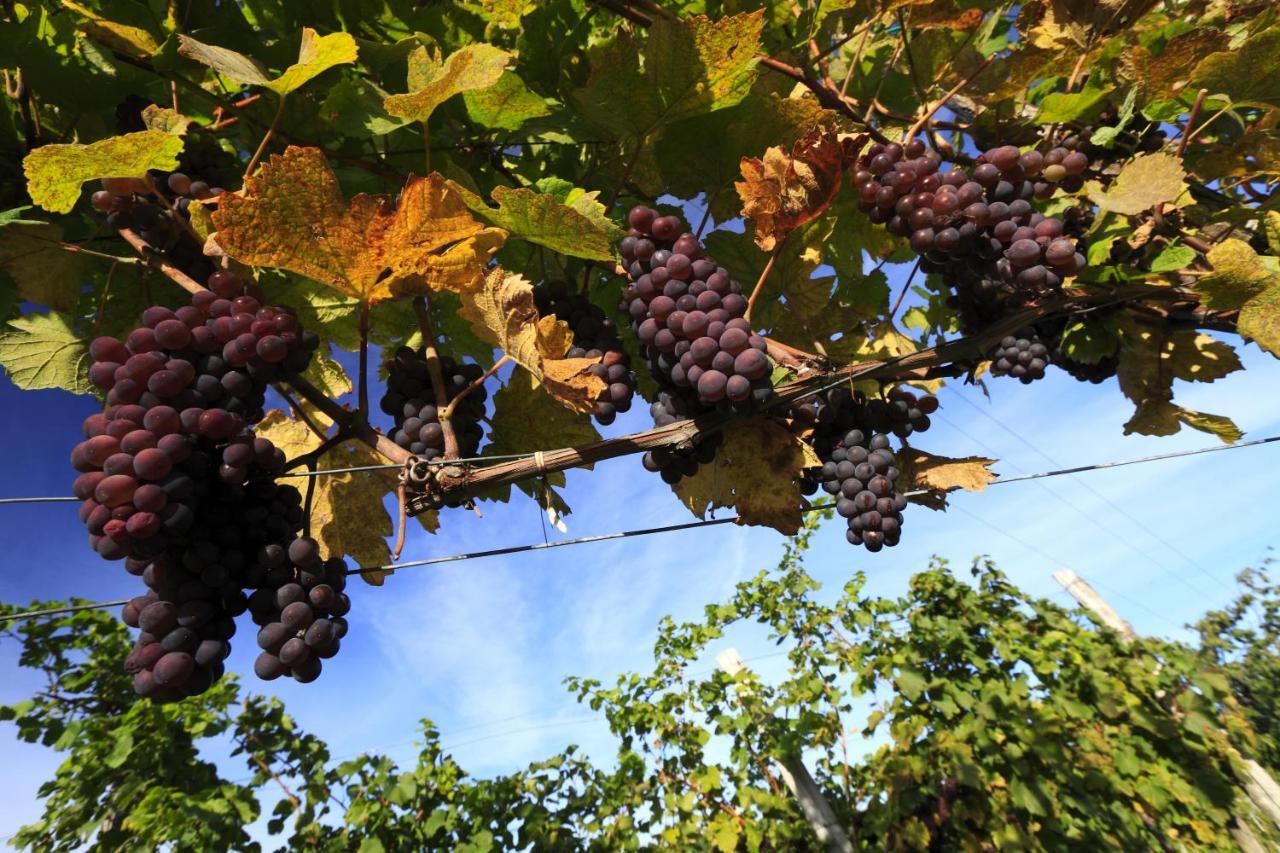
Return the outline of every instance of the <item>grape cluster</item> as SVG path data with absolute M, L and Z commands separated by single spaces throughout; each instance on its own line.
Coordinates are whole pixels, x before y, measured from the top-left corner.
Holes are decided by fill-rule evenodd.
M 380 402 L 381 410 L 394 418 L 395 426 L 389 437 L 400 446 L 425 459 L 433 459 L 444 454 L 444 434 L 440 419 L 440 412 L 424 348 L 400 347 L 388 364 L 386 391 Z M 481 385 L 474 388 L 457 405 L 450 417 L 462 457 L 476 456 L 483 436 L 481 421 L 485 414 L 486 389 Z M 459 364 L 447 356 L 440 356 L 439 361 L 445 384 L 445 399 L 451 400 L 483 375 L 484 370 L 477 364 Z
M 192 179 L 180 172 L 169 173 L 153 172 L 146 178 L 106 178 L 101 181 L 102 188 L 91 195 L 92 206 L 106 215 L 107 226 L 113 230 L 132 229 L 150 245 L 166 252 L 172 260 L 196 279 L 204 278 L 214 267 L 203 255 L 202 249 L 174 216 L 187 217 L 190 202 L 195 198 L 212 204 L 224 190 L 220 187 L 210 187 L 206 182 Z
M 764 339 L 754 333 L 745 317 L 748 302 L 739 283 L 702 251 L 696 236 L 685 231 L 677 216 L 661 216 L 649 207 L 637 206 L 629 212 L 630 231 L 619 246 L 630 279 L 618 308 L 629 316 L 660 392 L 650 409 L 656 425 L 662 426 L 720 408 L 743 411 L 772 397 L 771 370 Z M 716 434 L 699 437 L 691 446 L 646 452 L 642 460 L 645 469 L 660 473 L 665 482 L 673 485 L 713 459 L 722 437 Z
M 535 303 L 541 316 L 553 315 L 567 323 L 573 335 L 573 344 L 566 354 L 566 358 L 593 358 L 601 360 L 600 364 L 590 366 L 589 372 L 604 381 L 607 386 L 595 403 L 593 416 L 602 426 L 613 423 L 618 413 L 629 412 L 635 390 L 635 377 L 613 320 L 598 306 L 582 295 L 572 291 L 565 282 L 542 282 L 534 288 Z
M 819 487 L 836 498 L 836 512 L 847 521 L 846 539 L 873 552 L 899 543 L 906 499 L 895 490 L 895 481 L 899 474 L 891 447 L 890 434 L 903 438 L 930 428 L 929 415 L 937 409 L 938 400 L 930 395 L 919 397 L 902 387 L 892 389 L 884 399 L 867 399 L 863 394 L 842 388 L 829 391 L 823 399 L 803 401 L 792 410 L 799 422 L 812 425 L 814 450 L 824 462 L 821 468 L 807 472 L 801 488 L 808 495 Z
M 1044 377 L 1046 368 L 1050 360 L 1050 350 L 1035 328 L 1026 328 L 1004 338 L 991 353 L 991 375 L 996 376 L 1011 376 L 1026 384 Z
M 702 252 L 699 242 L 675 216 L 661 216 L 649 207 L 638 206 L 629 213 L 630 232 L 618 246 L 631 278 L 620 307 L 631 316 L 635 330 L 649 357 L 651 368 L 660 383 L 695 392 L 698 402 L 709 408 L 724 401 L 740 410 L 771 397 L 770 366 L 764 339 L 754 333 L 744 317 L 748 303 L 738 282 Z
M 290 310 L 262 305 L 254 285 L 225 270 L 209 274 L 210 289 L 195 294 L 190 305 L 175 309 L 152 306 L 124 342 L 103 336 L 91 342 L 91 381 L 105 392 L 106 408 L 84 421 L 85 440 L 73 450 L 70 461 L 79 474 L 73 486 L 93 548 L 106 559 L 124 559 L 126 570 L 142 578 L 150 591 L 125 605 L 121 619 L 142 631 L 126 664 L 139 696 L 167 702 L 203 691 L 219 678 L 237 617 L 247 606 L 244 590 L 262 583 L 252 572 L 261 548 L 287 546 L 303 527 L 302 499 L 297 489 L 274 482 L 287 463 L 284 454 L 267 439 L 253 435 L 251 425 L 261 418 L 266 385 L 305 370 L 319 342 L 314 333 L 303 330 Z
M 874 145 L 859 159 L 853 177 L 861 210 L 896 236 L 909 237 L 911 248 L 922 256 L 922 269 L 941 274 L 962 302 L 966 299 L 992 304 L 1018 304 L 1060 287 L 1064 278 L 1077 274 L 1086 262 L 1061 219 L 1045 216 L 1034 209 L 1030 201 L 1051 196 L 1058 186 L 1073 186 L 1090 163 L 1082 153 L 1057 147 L 1045 154 L 1035 150 L 1020 152 L 1014 145 L 994 148 L 979 156 L 972 174 L 956 167 L 941 173 L 942 160 L 916 139 L 905 145 Z
M 223 661 L 230 652 L 230 641 L 236 631 L 235 617 L 244 612 L 248 603 L 243 591 L 258 583 L 252 569 L 257 551 L 270 543 L 288 541 L 302 528 L 303 516 L 300 493 L 293 487 L 279 485 L 268 479 L 256 479 L 243 485 L 192 479 L 192 486 L 203 492 L 183 541 L 150 558 L 126 558 L 125 569 L 142 578 L 150 592 L 126 603 L 121 616 L 125 623 L 140 630 L 135 647 L 125 663 L 138 695 L 158 701 L 170 701 L 203 692 L 223 674 Z
M 335 656 L 348 629 L 345 615 L 350 611 L 350 602 L 344 591 L 348 568 L 341 558 L 322 560 L 317 542 L 307 537 L 293 539 L 287 548 L 274 544 L 261 549 L 251 575 L 261 584 L 249 598 L 247 606 L 255 623 L 260 626 L 256 641 L 262 650 L 254 665 L 255 674 L 266 681 L 288 674 L 303 684 L 313 681 L 321 674 L 323 660 Z

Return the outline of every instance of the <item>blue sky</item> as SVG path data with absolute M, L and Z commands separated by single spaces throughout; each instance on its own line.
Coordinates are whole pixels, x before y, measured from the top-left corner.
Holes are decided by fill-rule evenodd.
M 776 563 L 783 541 L 774 531 L 727 526 L 403 570 L 379 589 L 353 583 L 352 631 L 317 683 L 259 682 L 250 675 L 253 642 L 243 627 L 229 664 L 248 690 L 278 694 L 303 726 L 328 740 L 336 757 L 377 750 L 405 763 L 414 759 L 418 719 L 430 717 L 465 768 L 482 775 L 511 770 L 577 742 L 599 761 L 611 759 L 614 745 L 601 718 L 569 698 L 560 681 L 570 674 L 610 679 L 618 671 L 647 668 L 659 618 L 697 619 L 704 604 L 727 596 L 736 582 Z M 1180 637 L 1184 623 L 1230 599 L 1232 575 L 1264 556 L 1278 528 L 1273 483 L 1280 446 L 1265 446 L 991 488 L 981 495 L 959 494 L 946 514 L 910 507 L 901 546 L 874 555 L 846 544 L 838 520 L 819 533 L 808 566 L 832 596 L 855 570 L 867 572 L 870 592 L 896 596 L 935 553 L 962 569 L 974 555 L 989 554 L 1023 589 L 1067 601 L 1049 572 L 1069 567 L 1091 581 L 1140 632 Z M 1125 437 L 1121 427 L 1132 411 L 1112 380 L 1101 386 L 1083 385 L 1057 371 L 1027 387 L 1005 378 L 988 381 L 991 397 L 957 384 L 944 389 L 934 427 L 915 444 L 934 453 L 997 457 L 996 470 L 1008 475 L 1213 445 L 1217 439 L 1188 429 L 1171 438 Z M 70 596 L 115 600 L 138 593 L 138 581 L 90 551 L 73 503 L 0 506 L 0 535 L 7 546 L 0 567 L 0 600 L 15 602 Z M 66 460 L 95 401 L 56 391 L 21 392 L 0 378 L 0 496 L 68 494 L 73 474 Z M 568 473 L 569 537 L 690 520 L 666 486 L 631 457 Z M 1177 401 L 1190 408 L 1231 415 L 1251 439 L 1280 432 L 1279 364 L 1252 345 L 1239 347 L 1247 369 L 1210 385 L 1177 385 Z M 541 541 L 544 529 L 534 503 L 518 498 L 506 505 L 482 505 L 483 519 L 465 510 L 446 510 L 437 536 L 411 526 L 405 560 Z M 18 742 L 7 724 L 0 727 L 0 839 L 40 814 L 35 792 L 62 759 L 55 752 Z M 22 699 L 36 686 L 35 676 L 17 666 L 14 646 L 0 645 L 0 703 Z M 785 664 L 759 632 L 742 631 L 711 650 L 733 645 L 766 676 Z M 616 436 L 648 427 L 646 407 L 640 406 L 603 432 Z M 242 763 L 227 763 L 230 778 L 248 777 Z

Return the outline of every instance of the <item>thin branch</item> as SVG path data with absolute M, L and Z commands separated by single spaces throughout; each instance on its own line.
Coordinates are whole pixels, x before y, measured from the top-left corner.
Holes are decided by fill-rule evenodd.
M 398 561 L 405 545 L 407 520 L 407 496 L 405 483 L 402 479 L 397 486 L 398 515 L 397 526 L 397 534 L 394 546 L 391 552 L 391 562 Z
M 941 372 L 959 373 L 1007 334 L 1047 317 L 1072 316 L 1087 310 L 1093 303 L 1142 299 L 1184 299 L 1188 292 L 1165 284 L 1153 285 L 1140 284 L 1104 293 L 1069 291 L 1006 317 L 977 335 L 953 340 L 909 354 L 814 372 L 776 387 L 772 400 L 758 411 L 769 413 L 784 411 L 789 404 L 845 383 L 867 379 L 890 381 L 929 378 Z M 579 446 L 542 451 L 537 460 L 530 456 L 454 473 L 442 468 L 437 478 L 442 494 L 469 494 L 490 486 L 511 483 L 653 449 L 674 446 L 693 441 L 700 436 L 718 431 L 735 419 L 731 414 L 709 413 L 694 419 L 681 421 L 633 434 Z
M 505 354 L 481 376 L 459 392 L 439 414 L 439 418 L 442 422 L 451 418 L 456 406 L 477 387 L 481 386 L 504 365 L 512 360 L 511 355 Z
M 113 263 L 108 272 L 92 325 L 92 335 L 96 338 L 104 316 L 106 305 L 114 275 L 118 267 L 118 263 Z M 128 259 L 131 261 L 135 259 Z
M 290 407 L 295 417 L 302 421 L 314 434 L 322 439 L 326 437 L 326 431 L 316 424 L 296 400 L 287 388 L 278 383 L 273 385 L 274 390 L 283 398 Z
M 185 290 L 193 294 L 205 291 L 205 287 L 193 279 L 180 269 L 168 261 L 164 253 L 152 246 L 129 228 L 119 229 L 119 235 L 136 250 L 144 262 L 161 272 Z
M 838 112 L 865 127 L 866 132 L 877 142 L 888 144 L 890 140 L 878 129 L 869 124 L 869 118 L 859 115 L 852 107 L 838 92 L 807 76 L 801 69 L 767 56 L 758 58 L 761 65 L 800 83 L 810 89 L 824 107 Z
M 358 416 L 358 412 L 352 412 L 329 398 L 301 375 L 289 378 L 288 383 L 298 394 L 322 412 L 327 417 L 341 428 L 348 427 L 354 437 L 360 440 L 391 462 L 402 464 L 410 458 L 411 454 L 379 432 Z
M 903 287 L 893 305 L 887 319 L 892 320 L 910 288 L 914 278 L 921 265 L 921 260 L 917 259 Z
M 950 90 L 934 103 L 930 107 L 916 122 L 904 137 L 904 144 L 911 141 L 918 132 L 929 123 L 935 113 L 963 88 L 971 83 L 977 76 L 994 62 L 996 55 L 991 55 L 966 77 L 953 86 Z

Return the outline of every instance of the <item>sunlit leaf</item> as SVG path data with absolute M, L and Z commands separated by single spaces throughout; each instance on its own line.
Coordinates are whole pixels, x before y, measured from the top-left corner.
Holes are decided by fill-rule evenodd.
M 552 195 L 523 188 L 496 187 L 491 194 L 498 208 L 491 207 L 481 198 L 455 182 L 449 181 L 448 185 L 451 190 L 461 196 L 471 211 L 492 224 L 500 227 L 515 237 L 541 245 L 559 254 L 595 260 L 613 261 L 614 255 L 611 245 L 611 228 L 590 219 Z
M 297 62 L 290 66 L 278 77 L 270 79 L 260 63 L 233 50 L 201 42 L 180 33 L 178 53 L 211 68 L 220 74 L 242 85 L 261 85 L 282 96 L 293 92 L 315 77 L 336 65 L 354 63 L 357 57 L 357 46 L 353 37 L 348 33 L 338 32 L 323 36 L 309 27 L 303 28 Z
M 10 320 L 7 327 L 0 330 L 0 364 L 16 386 L 24 390 L 59 388 L 78 394 L 90 394 L 94 389 L 88 379 L 89 356 L 87 343 L 75 333 L 68 316 L 55 312 L 30 314 Z
M 183 138 L 158 130 L 147 130 L 104 139 L 90 144 L 51 144 L 37 148 L 24 158 L 23 167 L 28 183 L 28 192 L 35 203 L 49 211 L 63 213 L 71 211 L 79 198 L 81 185 L 86 181 L 108 177 L 141 178 L 151 169 L 166 171 L 178 168 L 178 155 L 183 149 Z
M 1089 198 L 1102 209 L 1125 215 L 1132 215 L 1144 212 L 1163 202 L 1174 202 L 1185 190 L 1185 174 L 1177 157 L 1161 152 L 1138 155 L 1124 166 L 1111 185 L 1104 190 L 1096 181 L 1088 185 Z
M 212 218 L 218 229 L 216 239 L 224 251 L 245 264 L 276 267 L 299 273 L 370 304 L 400 293 L 463 289 L 473 286 L 488 260 L 506 238 L 502 230 L 482 227 L 440 175 L 409 179 L 396 205 L 389 196 L 357 195 L 346 204 L 337 181 L 321 150 L 291 147 L 282 155 L 275 155 L 248 181 L 245 195 L 225 195 Z
M 511 55 L 491 45 L 481 43 L 464 46 L 444 59 L 432 54 L 424 47 L 420 47 L 409 56 L 408 94 L 388 96 L 383 105 L 389 114 L 406 120 L 426 122 L 439 104 L 462 92 L 486 88 L 495 85 L 502 76 L 511 60 Z

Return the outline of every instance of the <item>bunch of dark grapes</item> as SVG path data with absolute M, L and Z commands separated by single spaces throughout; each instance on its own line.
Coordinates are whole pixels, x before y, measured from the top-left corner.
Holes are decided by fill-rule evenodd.
M 302 527 L 303 513 L 299 491 L 273 481 L 285 469 L 286 456 L 267 439 L 255 436 L 249 426 L 260 418 L 267 384 L 305 371 L 319 340 L 301 328 L 290 310 L 261 305 L 254 286 L 223 270 L 209 275 L 210 290 L 194 294 L 191 305 L 172 310 L 158 305 L 143 312 L 143 324 L 123 341 L 104 337 L 92 341 L 90 379 L 106 393 L 106 409 L 84 421 L 85 440 L 72 451 L 71 464 L 81 473 L 73 487 L 94 549 L 106 559 L 125 559 L 125 569 L 141 578 L 151 591 L 125 606 L 122 619 L 142 632 L 126 664 L 139 695 L 165 702 L 204 691 L 220 676 L 236 616 L 246 608 L 244 589 L 256 585 L 249 572 L 259 548 L 291 540 Z
M 697 238 L 675 216 L 661 216 L 649 207 L 637 206 L 629 212 L 630 231 L 619 246 L 630 279 L 619 306 L 629 316 L 660 392 L 650 409 L 656 424 L 661 426 L 721 408 L 742 412 L 772 397 L 771 368 L 763 338 L 755 334 L 745 317 L 748 301 L 729 272 L 703 253 Z M 658 472 L 671 485 L 713 459 L 721 437 L 713 435 L 701 437 L 689 447 L 647 452 L 642 461 L 647 470 Z
M 350 609 L 350 601 L 343 591 L 346 585 L 347 569 L 345 562 L 337 557 L 322 561 L 317 541 L 301 536 L 284 547 L 276 543 L 260 550 L 254 573 L 260 580 L 258 587 L 248 600 L 248 607 L 255 623 L 261 626 L 256 639 L 262 651 L 254 663 L 254 673 L 264 680 L 273 680 L 286 674 L 303 683 L 314 681 L 321 673 L 323 660 L 336 656 L 348 628 L 345 618 Z
M 425 350 L 400 347 L 388 364 L 386 391 L 379 404 L 383 411 L 394 418 L 395 426 L 389 437 L 400 446 L 425 459 L 433 459 L 444 454 L 444 434 Z M 451 414 L 451 420 L 462 458 L 476 456 L 483 436 L 481 421 L 485 414 L 486 389 L 479 384 L 460 401 Z M 445 387 L 445 400 L 451 400 L 483 375 L 485 371 L 477 364 L 459 364 L 447 356 L 441 356 L 439 360 Z
M 733 408 L 746 408 L 771 397 L 770 366 L 763 338 L 755 334 L 744 317 L 748 305 L 739 283 L 704 253 L 696 236 L 685 231 L 677 216 L 661 216 L 648 207 L 638 206 L 629 213 L 631 232 L 618 246 L 631 280 L 625 292 L 621 308 L 629 314 L 659 382 L 696 393 L 698 401 L 709 408 L 725 401 Z
M 864 546 L 873 553 L 899 542 L 906 499 L 895 490 L 895 481 L 899 474 L 891 448 L 890 433 L 901 438 L 930 428 L 929 415 L 937 409 L 937 399 L 930 395 L 919 397 L 900 386 L 890 391 L 884 399 L 868 399 L 862 394 L 843 389 L 831 390 L 823 399 L 804 401 L 792 410 L 800 423 L 813 424 L 813 447 L 823 462 L 822 468 L 807 472 L 801 486 L 806 493 L 816 492 L 815 484 L 836 498 L 836 512 L 848 522 L 846 537 L 851 544 Z
M 1026 328 L 1003 338 L 991 353 L 991 375 L 996 376 L 1012 376 L 1024 384 L 1043 378 L 1050 359 L 1050 350 L 1035 328 Z
M 126 604 L 121 615 L 126 624 L 141 629 L 133 651 L 125 663 L 139 695 L 159 701 L 171 701 L 206 691 L 223 673 L 222 662 L 230 652 L 230 641 L 236 631 L 235 618 L 245 611 L 248 603 L 243 589 L 254 586 L 253 567 L 256 553 L 268 543 L 289 540 L 302 527 L 303 513 L 299 491 L 266 479 L 237 485 L 226 482 L 207 483 L 185 542 L 149 559 L 127 558 L 126 570 L 141 577 L 150 591 Z
M 916 139 L 907 144 L 872 145 L 859 160 L 852 179 L 858 192 L 860 209 L 895 235 L 910 238 L 911 247 L 922 256 L 922 269 L 939 274 L 954 291 L 963 322 L 986 323 L 1010 306 L 1017 306 L 1060 287 L 1064 278 L 1077 274 L 1086 262 L 1075 240 L 1068 236 L 1063 220 L 1045 216 L 1032 208 L 1032 199 L 1050 197 L 1059 185 L 1072 186 L 1089 165 L 1087 156 L 1057 148 L 1046 155 L 1034 150 L 1021 153 L 1015 146 L 996 147 L 979 156 L 972 175 L 959 167 L 940 173 L 941 159 Z
M 185 221 L 191 200 L 196 199 L 213 204 L 224 191 L 221 187 L 211 187 L 203 181 L 194 181 L 181 172 L 168 173 L 152 172 L 146 179 L 128 178 L 108 178 L 101 181 L 101 189 L 92 194 L 91 204 L 105 214 L 108 227 L 114 230 L 131 229 L 151 246 L 166 252 L 170 259 L 195 279 L 202 279 L 214 269 L 195 239 L 190 235 Z M 177 221 L 175 217 L 184 217 L 184 222 Z
M 573 345 L 566 354 L 567 358 L 601 358 L 601 364 L 591 366 L 590 372 L 604 381 L 607 386 L 596 401 L 593 416 L 602 426 L 613 423 L 618 413 L 625 413 L 630 409 L 635 389 L 635 376 L 630 367 L 630 360 L 618 335 L 616 324 L 601 308 L 582 295 L 573 291 L 563 282 L 545 282 L 534 287 L 534 297 L 540 316 L 553 315 L 567 323 L 573 335 Z

